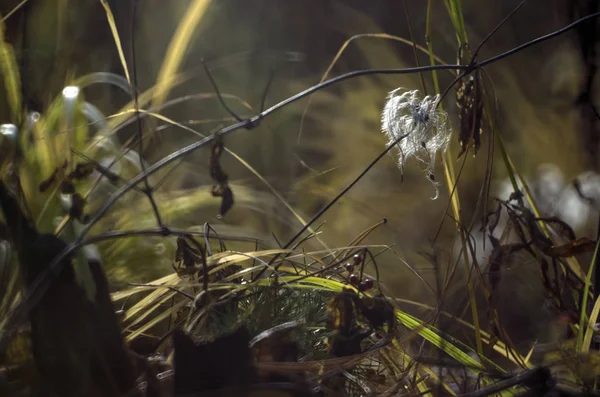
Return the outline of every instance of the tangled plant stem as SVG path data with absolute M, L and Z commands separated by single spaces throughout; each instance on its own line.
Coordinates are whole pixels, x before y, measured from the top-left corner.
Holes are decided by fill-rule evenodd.
M 42 298 L 55 275 L 60 273 L 60 266 L 64 263 L 63 259 L 78 248 L 89 243 L 83 239 L 91 229 L 123 195 L 134 188 L 148 177 L 169 164 L 209 143 L 214 139 L 214 134 L 191 144 L 167 156 L 146 169 L 135 177 L 128 183 L 115 192 L 81 232 L 77 239 L 66 248 L 61 254 L 56 257 L 31 285 L 23 300 L 12 310 L 6 323 L 7 331 L 0 335 L 0 355 L 4 353 L 10 341 L 18 326 L 24 322 L 30 311 Z M 442 70 L 449 70 L 462 71 L 467 74 L 479 68 L 498 61 L 532 46 L 560 35 L 591 19 L 599 17 L 600 13 L 595 13 L 578 20 L 563 28 L 478 63 L 474 63 L 467 65 L 438 65 L 399 69 L 369 69 L 350 72 L 315 85 L 265 110 L 256 116 L 221 129 L 218 134 L 224 136 L 243 128 L 250 128 L 255 125 L 262 119 L 291 104 L 317 91 L 346 80 L 358 77 L 372 75 L 388 75 L 409 74 Z M 161 234 L 166 236 L 173 233 L 166 227 L 161 229 Z

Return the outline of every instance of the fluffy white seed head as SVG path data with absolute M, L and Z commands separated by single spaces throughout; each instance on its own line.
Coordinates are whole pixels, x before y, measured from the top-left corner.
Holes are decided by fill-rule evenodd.
M 440 98 L 439 94 L 433 97 L 427 96 L 421 99 L 418 90 L 401 92 L 402 87 L 390 92 L 382 112 L 382 129 L 388 138 L 388 145 L 405 136 L 398 144 L 399 153 L 398 166 L 403 173 L 406 160 L 413 157 L 423 163 L 427 178 L 436 186 L 436 194 L 433 200 L 438 197 L 437 183 L 433 177 L 436 157 L 437 153 L 446 151 L 450 142 L 452 130 L 447 120 L 447 113 L 437 109 L 437 105 Z

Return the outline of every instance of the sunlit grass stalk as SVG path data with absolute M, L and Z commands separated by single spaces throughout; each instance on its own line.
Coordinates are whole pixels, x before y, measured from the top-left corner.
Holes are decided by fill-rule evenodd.
M 13 124 L 19 125 L 22 115 L 21 100 L 21 85 L 17 63 L 12 46 L 6 41 L 4 36 L 5 30 L 4 19 L 0 24 L 0 71 L 3 77 L 3 81 L 6 92 L 6 98 L 10 108 Z
M 461 3 L 460 0 L 445 0 L 445 5 L 451 20 L 456 33 L 459 44 L 468 44 L 468 37 L 465 26 Z
M 179 24 L 169 46 L 159 73 L 157 84 L 157 91 L 153 100 L 153 105 L 161 104 L 166 98 L 170 90 L 175 74 L 188 50 L 190 42 L 194 34 L 199 23 L 205 14 L 207 9 L 212 0 L 193 0 L 190 4 L 184 15 L 183 19 Z
M 461 241 L 466 274 L 468 275 L 467 284 L 475 334 L 477 354 L 483 355 L 483 347 L 481 337 L 481 332 L 476 300 L 471 275 L 471 267 L 469 259 L 466 238 L 462 223 L 458 188 L 456 185 L 457 182 L 453 165 L 454 157 L 450 146 L 444 155 L 444 172 L 446 183 L 450 196 L 454 218 L 461 237 Z M 429 51 L 430 65 L 435 65 L 433 46 L 431 39 L 431 26 L 432 0 L 428 0 L 426 26 L 426 43 Z M 432 77 L 435 91 L 439 94 L 441 92 L 438 77 L 435 69 L 432 73 Z M 459 32 L 457 30 L 457 36 L 461 45 Z M 466 41 L 466 32 L 463 31 L 463 36 Z M 461 16 L 463 12 L 459 9 Z M 458 25 L 454 24 L 455 28 Z M 453 23 L 455 18 L 453 17 Z
M 131 86 L 131 81 L 128 66 L 125 57 L 120 38 L 114 17 L 109 5 L 106 0 L 100 0 L 105 12 L 109 26 L 111 30 L 112 35 L 115 42 L 115 46 L 118 52 L 119 58 L 121 62 L 126 79 L 129 85 Z
M 598 291 L 594 291 L 596 296 L 596 300 L 588 322 L 587 315 L 587 308 L 588 294 L 591 284 L 591 280 L 594 270 L 599 271 L 595 266 L 597 262 L 600 249 L 600 236 L 599 236 L 595 246 L 594 252 L 585 280 L 582 300 L 580 312 L 579 328 L 577 334 L 577 339 L 576 352 L 587 352 L 589 351 L 593 333 L 593 326 L 596 322 L 600 311 L 600 301 Z

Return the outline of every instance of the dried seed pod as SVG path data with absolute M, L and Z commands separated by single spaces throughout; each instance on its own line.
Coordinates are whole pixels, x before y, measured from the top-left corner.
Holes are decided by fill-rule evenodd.
M 72 202 L 71 207 L 69 211 L 69 215 L 73 218 L 78 220 L 82 223 L 86 224 L 89 220 L 89 216 L 85 215 L 84 212 L 86 201 L 79 193 L 74 193 L 71 197 Z
M 233 193 L 231 189 L 228 185 L 228 175 L 222 170 L 220 162 L 220 157 L 224 149 L 221 135 L 217 134 L 216 133 L 213 145 L 211 149 L 211 155 L 209 159 L 209 167 L 210 175 L 216 184 L 212 187 L 211 194 L 215 197 L 222 197 L 221 206 L 219 214 L 216 216 L 220 219 L 230 210 L 234 203 Z
M 373 281 L 370 279 L 365 279 L 364 281 L 360 282 L 360 284 L 358 286 L 359 291 L 363 292 L 369 290 L 373 287 Z
M 84 179 L 91 175 L 95 169 L 96 168 L 95 164 L 91 163 L 92 162 L 82 163 L 77 163 L 77 164 L 75 168 L 69 175 L 70 179 L 80 180 Z
M 368 290 L 372 288 L 373 288 L 374 284 L 372 279 L 367 278 L 367 279 L 364 280 L 363 283 L 367 291 Z
M 456 101 L 459 112 L 460 127 L 459 140 L 461 146 L 461 150 L 458 156 L 460 158 L 469 148 L 473 148 L 474 156 L 477 152 L 481 143 L 481 128 L 483 113 L 483 92 L 481 86 L 480 75 L 477 70 L 471 75 L 461 78 L 457 84 Z
M 459 142 L 461 145 L 461 150 L 458 156 L 459 159 L 469 148 L 473 148 L 474 155 L 476 155 L 481 143 L 480 141 L 482 130 L 481 128 L 483 115 L 483 93 L 480 70 L 476 69 L 471 73 L 461 78 L 458 82 L 456 88 L 456 102 L 459 112 L 460 129 L 459 136 Z M 464 46 L 459 49 L 459 62 L 464 61 L 464 51 L 468 50 L 468 46 Z

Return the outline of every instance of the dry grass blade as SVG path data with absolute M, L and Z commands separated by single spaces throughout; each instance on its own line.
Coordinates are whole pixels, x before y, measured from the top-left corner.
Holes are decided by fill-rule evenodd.
M 167 318 L 185 306 L 189 302 L 182 300 L 153 318 L 142 326 L 126 336 L 125 339 L 126 342 L 130 342 L 142 334 L 146 331 Z
M 590 350 L 592 339 L 594 332 L 594 326 L 597 322 L 598 317 L 600 313 L 600 297 L 598 297 L 595 302 L 591 313 L 588 320 L 583 339 L 581 352 L 585 353 Z
M 160 308 L 163 304 L 175 296 L 177 294 L 173 291 L 167 290 L 161 298 L 157 300 L 153 300 L 150 304 L 153 306 L 149 306 L 148 304 L 142 305 L 144 306 L 139 309 L 146 310 L 142 313 L 140 313 L 136 316 L 134 321 L 125 328 L 125 331 L 129 331 L 145 319 L 156 310 Z M 128 320 L 132 317 L 128 310 L 125 314 L 124 320 Z M 160 290 L 154 291 L 156 292 Z
M 113 302 L 117 302 L 127 298 L 137 293 L 146 292 L 149 288 L 137 286 L 136 287 L 116 292 L 111 295 Z M 175 285 L 178 280 L 179 280 L 179 276 L 175 273 L 173 273 L 150 283 L 156 285 L 163 285 L 167 286 L 170 285 Z
M 590 291 L 592 274 L 595 271 L 600 271 L 597 266 L 598 260 L 598 255 L 600 255 L 600 237 L 599 240 L 596 244 L 590 266 L 585 279 L 585 283 L 580 311 L 580 319 L 577 343 L 577 351 L 582 352 L 588 352 L 591 344 L 593 328 L 596 323 L 600 309 L 600 295 L 597 291 L 593 291 L 597 297 L 589 319 L 587 319 L 587 307 L 588 291 Z
M 20 9 L 20 8 L 26 4 L 29 0 L 23 0 L 18 4 L 2 18 L 0 20 L 2 22 L 4 22 Z
M 252 252 L 245 253 L 243 254 L 228 252 L 217 253 L 207 258 L 207 266 L 239 263 L 254 258 L 258 258 L 272 255 L 289 253 L 293 252 L 292 250 L 272 249 L 273 250 L 268 250 Z
M 101 3 L 105 11 L 106 15 L 115 43 L 116 48 L 118 52 L 121 63 L 127 80 L 131 87 L 131 81 L 127 65 L 122 47 L 120 37 L 116 25 L 114 17 L 109 5 L 106 0 L 100 0 Z
M 147 296 L 141 300 L 131 308 L 126 311 L 124 321 L 135 316 L 140 312 L 167 294 L 172 293 L 172 291 L 165 289 L 158 289 L 152 292 Z M 174 274 L 172 278 L 167 282 L 162 285 L 166 285 L 175 286 L 180 279 L 178 275 Z

